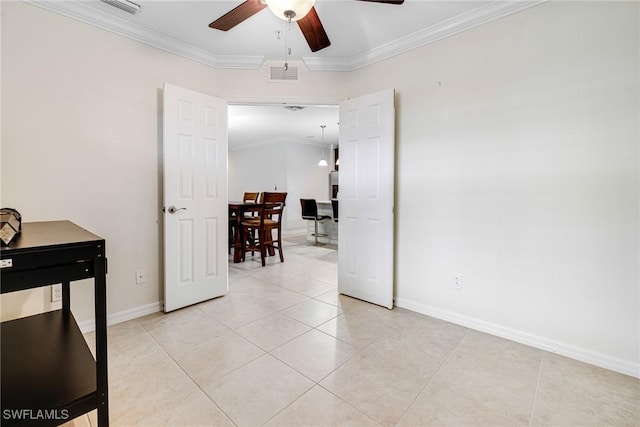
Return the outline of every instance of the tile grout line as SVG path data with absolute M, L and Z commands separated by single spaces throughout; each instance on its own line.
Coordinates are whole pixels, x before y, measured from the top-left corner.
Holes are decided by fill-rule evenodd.
M 267 424 L 292 405 L 312 390 L 317 384 L 314 383 L 310 388 L 305 391 L 299 396 L 280 410 L 275 414 L 269 418 L 263 423 L 261 425 L 263 426 Z
M 197 308 L 200 312 L 219 322 L 230 331 L 225 333 L 232 332 L 240 338 L 255 346 L 264 353 L 260 356 L 224 375 L 225 377 L 239 370 L 258 359 L 267 355 L 279 361 L 304 377 L 310 380 L 313 385 L 307 390 L 267 420 L 265 423 L 268 422 L 310 391 L 314 386 L 319 385 L 319 383 L 300 372 L 295 368 L 286 363 L 275 356 L 271 352 L 276 349 L 299 337 L 312 330 L 317 330 L 317 326 L 312 326 L 299 321 L 299 320 L 287 315 L 284 311 L 303 302 L 301 302 L 275 311 L 266 316 L 260 318 L 248 323 L 249 324 L 263 320 L 268 317 L 275 314 L 279 314 L 289 318 L 311 328 L 303 333 L 294 337 L 277 347 L 269 351 L 266 350 L 237 332 L 238 329 L 246 325 L 243 325 L 237 328 L 232 328 L 219 320 L 212 314 Z M 237 426 L 233 420 L 206 392 L 184 369 L 148 331 L 138 323 L 138 324 L 144 331 L 161 349 L 187 377 L 225 416 L 232 423 Z M 280 285 L 281 281 L 272 280 L 267 279 L 268 283 L 278 287 L 303 296 L 307 298 L 305 301 L 313 300 L 318 301 L 314 298 L 284 287 Z M 338 317 L 336 316 L 321 323 L 321 325 Z M 341 366 L 353 357 L 360 352 L 356 352 L 353 356 L 345 361 Z M 260 279 L 248 273 L 247 275 L 258 280 Z M 293 272 L 291 274 L 297 275 L 297 273 Z M 324 334 L 323 330 L 319 332 Z M 339 399 L 343 402 L 345 400 Z M 331 374 L 330 372 L 327 376 Z
M 165 354 L 183 373 L 196 388 L 201 391 L 208 400 L 212 402 L 231 423 L 237 427 L 238 425 L 214 400 L 209 395 L 189 374 L 167 351 L 138 321 L 138 324 L 155 344 L 162 350 Z M 231 330 L 225 333 L 236 332 L 229 328 Z M 239 336 L 244 339 L 245 338 L 236 333 Z
M 460 340 L 444 359 L 435 371 L 429 378 L 425 384 L 416 395 L 399 418 L 395 425 L 398 425 L 406 415 L 416 401 L 436 376 L 440 372 L 442 368 L 451 358 L 455 351 L 460 345 L 463 340 L 467 335 L 469 333 L 469 329 L 467 329 L 464 336 L 462 336 Z
M 338 366 L 337 366 L 326 375 L 317 381 L 309 377 L 302 372 L 276 356 L 272 352 L 309 332 L 314 330 L 346 344 L 353 346 L 353 344 L 318 329 L 318 327 L 323 325 L 335 319 L 346 312 L 345 310 L 337 305 L 333 304 L 317 299 L 317 297 L 327 292 L 323 292 L 314 296 L 309 296 L 291 289 L 286 288 L 280 285 L 281 281 L 269 281 L 274 285 L 279 287 L 304 296 L 309 299 L 285 308 L 277 312 L 277 313 L 311 328 L 303 333 L 292 338 L 271 350 L 266 352 L 272 357 L 279 361 L 304 377 L 310 380 L 313 384 L 310 388 L 287 405 L 267 420 L 263 425 L 275 418 L 309 392 L 316 386 L 320 387 L 353 409 L 371 419 L 368 415 L 363 413 L 341 398 L 323 387 L 320 383 L 322 381 L 342 366 L 354 358 L 372 344 L 370 343 L 364 346 Z M 329 319 L 328 319 L 316 326 L 312 326 L 290 316 L 284 311 L 299 304 L 312 300 L 323 303 L 337 308 L 342 312 Z M 297 275 L 296 272 L 291 274 Z
M 542 377 L 542 373 L 544 362 L 547 357 L 547 352 L 544 352 L 542 357 L 540 361 L 540 365 L 538 371 L 535 390 L 533 400 L 531 404 L 529 420 L 528 425 L 531 426 L 533 425 L 533 421 L 538 395 L 541 377 Z
M 291 305 L 276 311 L 268 316 L 255 320 L 235 329 L 229 328 L 229 329 L 243 339 L 265 352 L 258 358 L 268 355 L 291 369 L 305 378 L 312 382 L 313 385 L 303 393 L 263 423 L 263 425 L 276 417 L 292 405 L 316 386 L 319 386 L 319 381 L 314 380 L 279 358 L 271 352 L 277 349 L 313 330 L 315 330 L 324 334 L 324 331 L 318 331 L 316 327 L 336 318 L 337 316 L 327 320 L 316 326 L 312 326 L 292 317 L 285 313 L 285 311 L 295 306 L 311 300 L 322 302 L 335 307 L 340 308 L 334 305 L 318 300 L 314 297 L 311 297 L 291 289 L 286 288 L 281 285 L 282 280 L 267 279 L 268 284 L 275 286 L 281 289 L 289 291 L 305 297 L 306 300 Z M 265 319 L 275 314 L 278 314 L 300 323 L 310 328 L 310 329 L 290 339 L 276 347 L 270 350 L 266 350 L 259 345 L 237 332 L 237 329 Z M 208 398 L 214 402 L 207 393 L 202 390 Z M 228 375 L 242 368 L 240 367 L 226 375 Z M 335 369 L 320 380 L 321 381 L 333 372 Z M 227 417 L 231 420 L 230 416 L 223 411 Z M 351 360 L 351 357 L 344 362 L 341 366 L 349 360 Z M 302 276 L 296 273 L 290 273 L 295 275 Z M 258 359 L 253 359 L 250 363 Z M 358 352 L 351 356 L 354 357 Z M 255 277 L 250 274 L 248 275 L 252 277 Z M 257 277 L 254 279 L 259 280 Z M 212 316 L 210 317 L 214 318 L 216 317 Z M 341 313 L 337 315 L 343 314 Z M 331 335 L 325 334 L 329 336 Z
M 291 365 L 268 352 L 269 355 L 273 357 L 304 377 L 310 380 L 313 384 L 311 387 L 267 420 L 263 425 L 270 421 L 296 402 L 316 386 L 317 386 L 328 392 L 337 398 L 342 402 L 346 404 L 365 416 L 370 419 L 372 418 L 354 407 L 348 402 L 333 393 L 320 384 L 320 383 L 338 369 L 361 353 L 373 343 L 369 343 L 360 350 L 357 351 L 350 357 L 326 375 L 317 381 L 309 377 Z M 313 330 L 317 331 L 342 342 L 347 343 L 346 341 L 343 341 L 313 327 L 313 328 L 296 337 L 297 338 Z M 336 318 L 334 318 L 322 323 L 323 324 Z M 289 342 L 296 338 L 288 341 Z M 275 349 L 282 347 L 280 346 Z
M 350 361 L 354 359 L 360 354 L 370 347 L 375 344 L 375 341 L 371 341 L 365 345 L 359 350 L 357 351 L 350 357 L 317 382 L 317 385 L 333 395 L 341 401 L 345 403 L 358 411 L 374 421 L 372 418 L 363 412 L 356 408 L 347 401 L 343 399 L 319 383 L 323 381 L 341 367 Z M 318 330 L 320 332 L 328 336 L 345 343 L 349 344 L 353 346 L 353 344 L 348 342 L 332 336 L 324 331 Z M 328 321 L 323 323 L 327 323 Z
M 374 422 L 375 424 L 380 425 L 381 425 L 379 422 L 367 414 L 361 411 L 350 403 L 334 393 L 330 390 L 327 389 L 327 388 L 320 384 L 318 384 L 318 386 L 332 395 L 347 405 Z
M 591 396 L 581 391 L 575 391 L 581 397 L 579 398 L 588 400 L 610 408 L 614 408 L 627 414 L 636 415 L 637 418 L 640 419 L 640 405 L 637 410 L 630 409 L 617 403 L 611 403 L 604 400 L 598 397 Z M 542 376 L 542 363 L 549 357 L 554 356 L 560 356 L 554 352 L 548 351 L 543 351 L 543 359 L 541 363 L 539 379 L 540 380 Z M 573 408 L 573 406 L 565 402 L 559 402 L 559 405 L 565 408 Z M 534 403 L 537 401 L 539 383 L 538 381 L 536 391 Z M 610 371 L 620 375 L 624 375 L 614 371 Z M 584 363 L 583 361 L 578 363 Z
M 160 354 L 164 353 L 164 354 L 182 373 L 191 384 L 195 386 L 194 393 L 199 390 L 220 412 L 228 421 L 234 425 L 239 425 L 231 417 L 198 383 L 167 350 L 150 332 L 152 332 L 142 325 L 138 319 L 132 319 L 136 324 L 143 334 L 147 336 L 156 347 L 160 350 Z M 226 377 L 254 362 L 267 354 L 287 366 L 286 362 L 282 361 L 268 351 L 262 348 L 237 332 L 237 329 L 245 325 L 240 326 L 236 328 L 233 328 L 222 322 L 212 313 L 204 310 L 196 306 L 195 309 L 207 318 L 220 323 L 227 331 L 222 335 L 232 333 L 242 340 L 258 348 L 262 352 L 259 356 L 236 368 L 224 375 Z M 316 329 L 317 327 L 312 326 L 284 314 L 283 311 L 304 301 L 286 307 L 269 314 L 253 321 L 259 321 L 273 314 L 280 314 L 286 317 L 288 317 L 310 328 L 310 329 L 302 334 L 298 335 L 298 337 L 309 331 Z M 278 283 L 282 283 L 282 281 L 275 281 L 274 279 L 270 279 L 266 283 L 281 289 L 304 296 L 306 301 L 312 300 L 320 301 L 312 297 L 283 287 Z M 238 277 L 250 277 L 258 282 L 261 279 L 248 272 L 237 270 Z M 292 402 L 291 404 L 296 401 L 310 390 L 316 385 L 320 385 L 316 381 L 309 379 L 313 385 Z M 297 371 L 294 367 L 289 367 L 307 379 L 307 376 Z M 285 274 L 301 275 L 299 273 L 293 272 L 285 272 Z M 333 318 L 321 323 L 322 324 L 335 318 Z M 324 303 L 328 305 L 333 305 L 322 301 Z M 296 338 L 295 337 L 286 342 L 288 342 Z M 89 425 L 91 425 L 91 421 L 89 418 Z M 254 323 L 252 321 L 246 324 Z M 229 288 L 229 293 L 232 291 Z M 183 321 L 188 323 L 188 320 Z M 320 282 L 324 283 L 326 282 L 320 281 Z

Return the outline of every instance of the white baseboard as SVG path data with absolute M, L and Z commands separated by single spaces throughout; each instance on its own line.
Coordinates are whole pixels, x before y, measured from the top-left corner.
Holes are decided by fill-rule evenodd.
M 545 338 L 477 319 L 454 312 L 419 303 L 409 300 L 398 298 L 396 302 L 396 306 L 483 332 L 564 356 L 640 379 L 640 364 L 606 355 Z M 146 315 L 162 311 L 162 301 L 111 314 L 107 317 L 107 324 L 112 325 L 137 318 Z M 79 323 L 80 330 L 84 333 L 95 330 L 95 323 L 93 319 Z
M 453 323 L 483 332 L 544 350 L 607 369 L 638 378 L 640 378 L 640 364 L 617 358 L 549 339 L 477 319 L 457 313 L 404 299 L 399 298 L 395 300 L 397 306 L 403 308 Z
M 108 315 L 107 318 L 107 323 L 109 326 L 130 320 L 150 314 L 158 312 L 162 310 L 162 301 L 157 302 L 137 307 Z M 79 327 L 82 333 L 89 332 L 95 330 L 95 320 L 91 319 L 83 322 L 79 322 Z

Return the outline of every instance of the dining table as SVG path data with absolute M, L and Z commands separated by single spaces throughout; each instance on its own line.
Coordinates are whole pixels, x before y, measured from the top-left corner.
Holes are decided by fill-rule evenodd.
M 234 264 L 242 261 L 243 244 L 241 236 L 241 223 L 245 218 L 246 214 L 259 211 L 263 204 L 252 201 L 228 201 L 229 211 L 229 216 L 230 222 L 235 220 L 234 228 L 233 243 L 234 250 L 233 259 Z

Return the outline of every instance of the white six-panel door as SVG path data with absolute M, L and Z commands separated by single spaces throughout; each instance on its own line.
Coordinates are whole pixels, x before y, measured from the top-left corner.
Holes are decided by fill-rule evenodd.
M 394 90 L 388 90 L 343 102 L 340 106 L 339 138 L 340 156 L 339 211 L 338 292 L 389 308 L 393 308 L 394 208 L 394 175 L 395 127 Z
M 225 100 L 171 85 L 165 83 L 163 119 L 164 231 L 165 278 L 164 283 L 164 308 L 166 312 L 226 294 L 228 289 L 227 256 L 228 218 L 227 183 L 227 105 Z

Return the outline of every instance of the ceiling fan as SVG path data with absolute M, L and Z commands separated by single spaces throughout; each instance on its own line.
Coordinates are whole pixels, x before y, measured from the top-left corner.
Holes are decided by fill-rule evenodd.
M 317 13 L 314 7 L 315 0 L 245 0 L 244 2 L 221 17 L 209 24 L 210 28 L 227 31 L 267 7 L 277 16 L 282 19 L 289 22 L 297 21 L 298 25 L 304 36 L 312 52 L 316 52 L 329 46 L 330 42 Z M 365 1 L 398 5 L 402 4 L 405 0 L 358 0 Z

